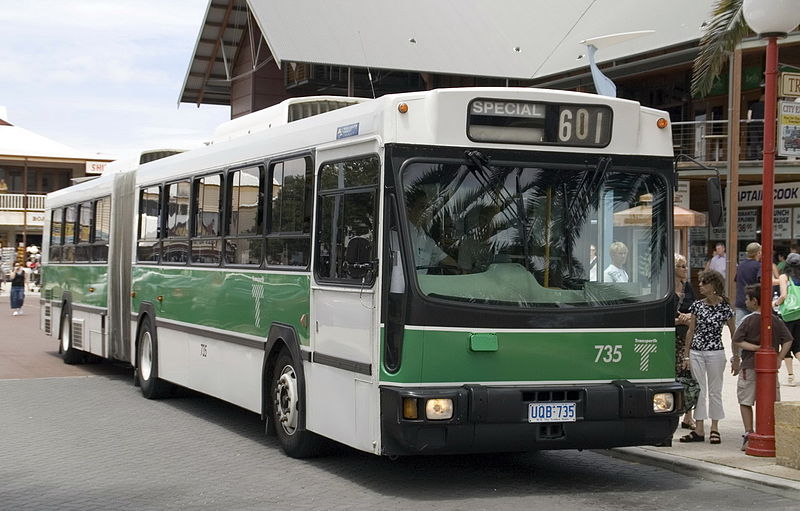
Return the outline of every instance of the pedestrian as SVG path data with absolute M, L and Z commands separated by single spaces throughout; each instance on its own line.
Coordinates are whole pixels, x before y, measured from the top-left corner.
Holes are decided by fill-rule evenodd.
M 719 272 L 724 277 L 726 276 L 727 264 L 725 249 L 725 245 L 722 241 L 715 244 L 715 250 L 712 256 L 706 264 L 704 270 L 713 270 Z
M 737 386 L 737 397 L 740 407 L 740 411 L 745 432 L 744 432 L 741 450 L 746 450 L 750 434 L 754 431 L 753 424 L 753 408 L 756 398 L 756 384 L 755 353 L 760 347 L 761 318 L 760 313 L 760 285 L 750 285 L 745 288 L 747 307 L 752 313 L 748 315 L 736 330 L 732 338 L 734 357 L 738 356 L 737 351 L 741 350 L 741 363 L 739 367 Z M 789 352 L 793 342 L 793 337 L 786 325 L 776 315 L 772 315 L 772 341 L 773 347 L 778 353 L 777 369 L 780 368 L 781 360 Z M 776 375 L 776 401 L 780 400 L 779 382 Z
M 9 277 L 11 284 L 10 304 L 14 316 L 22 315 L 22 310 L 25 294 L 25 287 L 28 279 L 27 277 L 27 273 L 19 263 L 15 263 L 14 268 Z
M 689 281 L 689 272 L 686 258 L 679 254 L 675 254 L 674 258 L 675 266 L 675 286 L 676 304 L 675 321 L 676 337 L 675 341 L 676 351 L 676 380 L 684 386 L 684 416 L 680 426 L 685 429 L 694 429 L 693 409 L 696 404 L 699 391 L 699 385 L 692 375 L 690 370 L 683 365 L 683 358 L 685 350 L 686 336 L 691 317 L 689 310 L 695 299 L 695 293 Z
M 736 299 L 735 303 L 736 311 L 736 325 L 738 326 L 741 322 L 749 313 L 745 304 L 745 287 L 748 285 L 759 283 L 761 279 L 761 265 L 760 263 L 762 252 L 760 243 L 752 242 L 746 246 L 746 259 L 738 264 L 735 277 L 736 283 Z
M 691 318 L 686 338 L 690 340 L 684 349 L 683 368 L 690 367 L 692 376 L 699 382 L 699 394 L 694 414 L 695 430 L 680 438 L 680 442 L 703 442 L 705 438 L 704 421 L 711 418 L 710 444 L 721 444 L 721 439 L 718 426 L 719 421 L 725 417 L 722 401 L 723 374 L 726 366 L 724 347 L 722 343 L 722 328 L 727 324 L 732 333 L 735 329 L 734 312 L 724 294 L 724 280 L 719 272 L 711 270 L 701 272 L 699 282 L 699 292 L 706 298 L 694 302 L 690 308 Z M 739 358 L 731 359 L 733 366 L 732 371 L 738 371 Z
M 788 296 L 791 288 L 800 286 L 800 254 L 794 253 L 790 253 L 786 259 L 786 264 L 784 268 L 784 273 L 780 275 L 779 280 L 780 292 L 778 298 L 773 301 L 772 306 L 777 307 L 784 306 L 783 311 L 785 315 L 784 320 L 788 329 L 792 336 L 793 342 L 789 352 L 784 356 L 784 361 L 788 374 L 788 386 L 795 386 L 796 383 L 793 371 L 793 356 L 800 360 L 800 317 L 796 317 L 796 311 L 791 315 L 786 311 L 784 303 Z
M 628 248 L 623 242 L 615 241 L 609 246 L 609 252 L 612 262 L 606 268 L 603 273 L 603 282 L 614 282 L 627 283 L 629 279 L 628 274 L 624 268 L 628 254 Z

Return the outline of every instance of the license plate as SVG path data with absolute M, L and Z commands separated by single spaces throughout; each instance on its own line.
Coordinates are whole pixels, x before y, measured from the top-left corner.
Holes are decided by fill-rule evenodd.
M 573 422 L 576 421 L 576 403 L 529 403 L 528 417 L 529 423 Z

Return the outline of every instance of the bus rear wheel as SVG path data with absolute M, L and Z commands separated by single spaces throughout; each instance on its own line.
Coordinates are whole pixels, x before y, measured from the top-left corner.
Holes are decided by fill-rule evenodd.
M 138 379 L 143 396 L 149 399 L 158 399 L 166 396 L 170 390 L 170 384 L 158 378 L 158 370 L 157 343 L 153 328 L 151 318 L 145 317 L 140 326 L 140 330 L 137 345 L 137 371 Z
M 82 358 L 82 355 L 79 350 L 75 349 L 72 344 L 72 326 L 71 313 L 68 307 L 62 313 L 60 325 L 59 348 L 64 363 L 72 365 L 80 362 Z
M 298 374 L 295 368 L 295 363 L 287 350 L 283 349 L 277 357 L 272 376 L 270 388 L 270 394 L 272 401 L 272 414 L 278 439 L 282 450 L 289 456 L 295 458 L 305 458 L 320 455 L 324 446 L 324 439 L 316 434 L 299 427 L 301 417 L 305 415 L 305 399 L 300 390 L 300 382 Z

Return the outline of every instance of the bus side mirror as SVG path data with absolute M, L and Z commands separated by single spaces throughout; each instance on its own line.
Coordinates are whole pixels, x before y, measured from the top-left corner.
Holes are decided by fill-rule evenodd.
M 709 221 L 712 227 L 717 227 L 721 225 L 724 217 L 724 210 L 721 186 L 719 177 L 715 176 L 707 178 L 708 213 Z

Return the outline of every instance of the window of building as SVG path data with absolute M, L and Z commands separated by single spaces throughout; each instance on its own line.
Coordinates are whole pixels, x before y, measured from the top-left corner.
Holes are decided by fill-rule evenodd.
M 313 185 L 313 168 L 311 158 L 305 157 L 275 163 L 271 167 L 271 183 L 270 218 L 268 230 L 266 254 L 268 265 L 307 267 L 310 260 L 310 232 Z
M 320 170 L 320 188 L 317 198 L 319 223 L 318 228 L 316 274 L 318 279 L 358 283 L 374 279 L 374 271 L 370 271 L 370 263 L 376 259 L 375 221 L 377 212 L 377 189 L 380 165 L 377 155 L 363 158 L 324 164 Z
M 225 248 L 225 264 L 240 265 L 260 265 L 263 258 L 264 247 L 263 230 L 263 201 L 264 194 L 263 171 L 261 167 L 254 166 L 233 171 L 228 174 L 227 201 L 227 217 Z
M 160 254 L 159 240 L 161 228 L 161 186 L 153 186 L 141 190 L 139 200 L 139 241 L 137 245 L 137 260 L 141 262 L 158 262 Z

